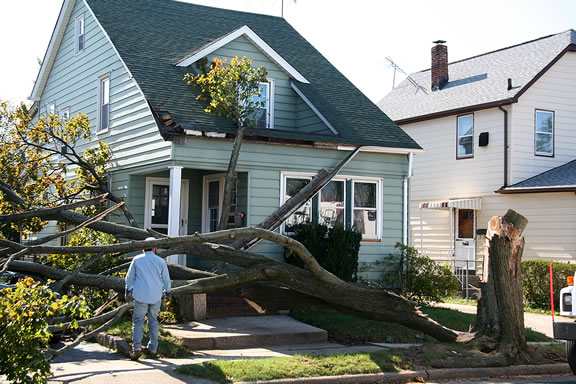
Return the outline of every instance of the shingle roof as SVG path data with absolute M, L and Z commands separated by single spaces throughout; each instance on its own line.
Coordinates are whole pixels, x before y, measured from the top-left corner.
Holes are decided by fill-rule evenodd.
M 187 127 L 205 131 L 236 132 L 233 122 L 207 115 L 199 101 L 195 100 L 195 92 L 181 80 L 188 69 L 174 66 L 177 62 L 217 39 L 245 25 L 251 29 L 302 74 L 311 84 L 298 83 L 298 87 L 340 134 L 336 135 L 305 135 L 300 133 L 270 129 L 252 131 L 247 133 L 260 136 L 401 148 L 421 149 L 413 140 L 350 82 L 295 30 L 282 18 L 265 15 L 247 13 L 167 0 L 87 0 L 88 4 L 109 36 L 117 50 L 153 107 L 161 103 L 160 108 L 170 112 L 174 120 Z
M 436 116 L 445 112 L 458 112 L 466 109 L 500 103 L 504 104 L 514 102 L 550 64 L 554 62 L 567 49 L 576 49 L 576 31 L 570 30 L 534 40 L 449 64 L 449 83 L 440 91 L 431 91 L 431 80 L 430 69 L 410 75 L 413 80 L 425 89 L 419 90 L 407 80 L 404 81 L 381 100 L 378 105 L 394 121 L 402 123 L 413 119 Z M 512 89 L 508 90 L 508 78 L 512 81 Z
M 515 184 L 504 188 L 504 191 L 514 192 L 515 191 L 520 191 L 523 189 L 531 189 L 548 188 L 561 189 L 563 188 L 572 190 L 576 190 L 576 159 L 567 163 L 539 174 Z

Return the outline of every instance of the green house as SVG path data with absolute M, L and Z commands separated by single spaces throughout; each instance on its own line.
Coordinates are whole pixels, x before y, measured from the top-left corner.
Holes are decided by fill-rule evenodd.
M 168 0 L 65 0 L 31 96 L 39 116 L 55 112 L 65 117 L 85 112 L 93 123 L 93 139 L 107 141 L 115 154 L 109 175 L 113 192 L 123 198 L 141 226 L 171 235 L 213 231 L 221 208 L 223 183 L 236 130 L 235 122 L 205 114 L 203 103 L 195 99 L 199 91 L 183 82 L 184 73 L 198 73 L 215 58 L 249 57 L 255 66 L 266 66 L 269 81 L 260 85 L 265 106 L 261 109 L 258 127 L 247 131 L 237 168 L 239 174 L 229 226 L 254 226 L 275 211 L 323 168 L 333 170 L 356 148 L 361 147 L 351 160 L 318 194 L 287 219 L 277 230 L 288 233 L 293 225 L 306 221 L 318 221 L 331 226 L 340 223 L 363 233 L 360 262 L 368 263 L 381 259 L 394 249 L 395 242 L 408 242 L 407 207 L 412 155 L 422 149 L 282 18 L 215 8 Z M 250 250 L 275 258 L 283 258 L 283 248 L 267 242 L 259 242 Z M 202 263 L 192 256 L 180 255 L 170 261 L 197 267 Z

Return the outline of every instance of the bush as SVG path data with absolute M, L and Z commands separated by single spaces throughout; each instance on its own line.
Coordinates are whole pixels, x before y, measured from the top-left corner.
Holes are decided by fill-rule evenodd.
M 550 287 L 549 266 L 550 262 L 546 261 L 522 261 L 522 279 L 525 304 L 537 309 L 550 310 Z M 559 290 L 567 285 L 566 280 L 567 276 L 573 276 L 576 271 L 576 264 L 570 264 L 557 262 L 553 262 L 554 307 L 556 311 L 560 309 L 559 304 L 560 297 Z
M 69 298 L 65 296 L 59 299 L 46 285 L 41 285 L 29 277 L 18 282 L 14 288 L 8 288 L 0 290 L 0 374 L 4 374 L 10 382 L 19 383 L 45 383 L 47 378 L 50 374 L 50 365 L 44 354 L 51 336 L 48 330 L 48 323 L 58 317 L 66 315 L 84 318 L 89 316 L 86 311 L 85 302 L 76 298 Z
M 324 225 L 310 223 L 297 225 L 294 230 L 296 234 L 291 237 L 303 244 L 316 259 L 321 266 L 344 281 L 353 282 L 357 281 L 358 263 L 358 256 L 362 235 L 352 230 L 346 230 L 341 226 L 337 226 L 331 229 Z M 285 254 L 285 258 L 288 263 L 304 269 L 304 265 L 298 256 L 287 250 Z
M 375 286 L 392 290 L 407 298 L 421 303 L 425 303 L 431 301 L 442 301 L 443 297 L 456 293 L 460 288 L 460 284 L 458 280 L 452 273 L 448 266 L 440 265 L 435 262 L 426 256 L 420 255 L 416 249 L 397 242 L 395 248 L 399 251 L 393 254 L 390 254 L 388 260 L 376 262 L 380 265 L 385 264 L 386 271 L 383 272 L 381 281 L 371 282 L 367 282 L 368 285 Z

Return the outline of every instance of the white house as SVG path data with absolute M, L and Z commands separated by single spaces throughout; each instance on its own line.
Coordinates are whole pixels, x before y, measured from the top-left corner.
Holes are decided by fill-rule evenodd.
M 526 243 L 523 258 L 572 262 L 576 259 L 576 30 L 562 32 L 448 64 L 447 47 L 443 41 L 437 41 L 432 49 L 432 66 L 430 70 L 414 73 L 379 102 L 379 107 L 424 148 L 425 152 L 415 157 L 412 181 L 410 217 L 411 244 L 419 250 L 438 259 L 456 259 L 456 266 L 471 270 L 478 268 L 484 245 L 484 231 L 491 216 L 504 215 L 508 209 L 513 209 L 530 219 L 525 234 Z

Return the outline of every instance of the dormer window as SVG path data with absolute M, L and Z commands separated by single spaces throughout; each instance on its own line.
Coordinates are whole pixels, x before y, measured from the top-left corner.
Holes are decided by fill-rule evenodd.
M 84 50 L 85 46 L 85 23 L 84 14 L 80 14 L 75 20 L 75 52 L 76 54 L 80 53 Z
M 259 107 L 255 109 L 254 114 L 254 120 L 256 120 L 255 128 L 273 128 L 273 124 L 274 120 L 273 115 L 273 105 L 274 83 L 272 79 L 268 82 L 263 82 L 259 84 L 260 93 L 259 96 L 254 96 L 253 101 L 263 103 Z

